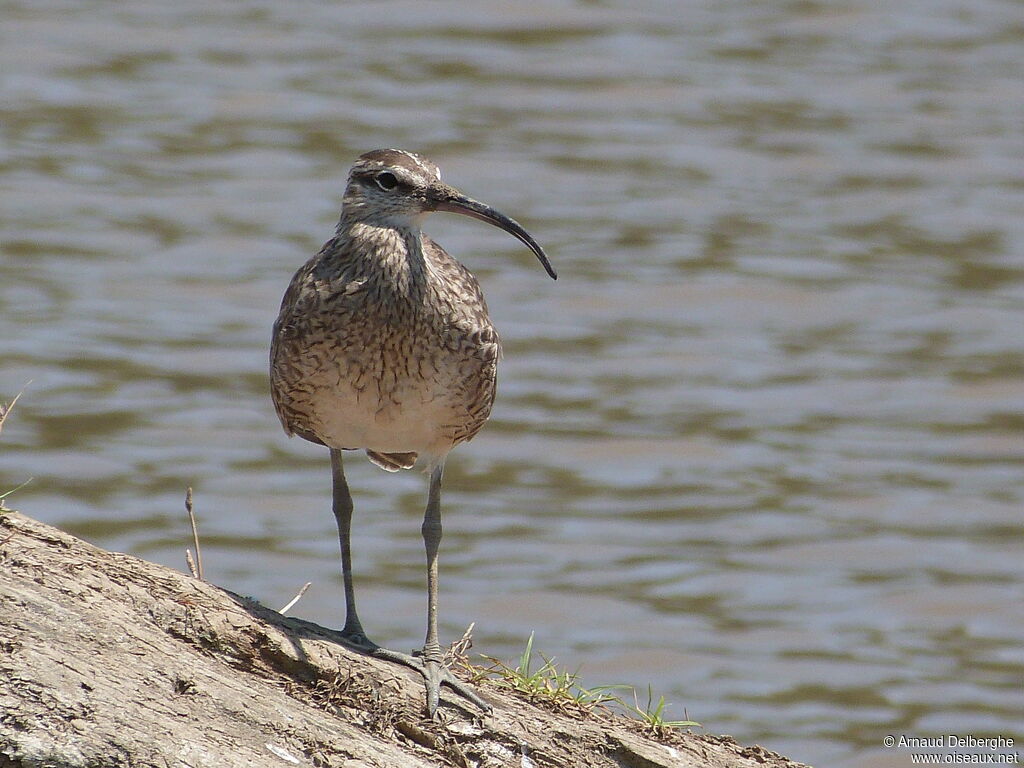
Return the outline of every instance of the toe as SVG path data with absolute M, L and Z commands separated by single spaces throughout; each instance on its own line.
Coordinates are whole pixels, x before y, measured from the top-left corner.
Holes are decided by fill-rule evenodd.
M 427 716 L 431 718 L 435 717 L 439 702 L 440 690 L 440 686 L 442 678 L 440 665 L 436 662 L 431 661 L 427 661 L 424 665 L 423 673 L 425 678 L 426 696 L 426 704 Z

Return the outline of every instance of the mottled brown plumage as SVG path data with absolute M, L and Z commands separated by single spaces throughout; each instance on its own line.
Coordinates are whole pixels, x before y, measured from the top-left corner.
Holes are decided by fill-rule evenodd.
M 474 436 L 488 418 L 494 398 L 499 343 L 478 284 L 471 274 L 425 235 L 362 224 L 333 239 L 297 273 L 287 293 L 274 332 L 272 376 L 275 405 L 285 430 L 334 448 L 363 448 L 384 469 L 408 468 L 419 454 L 430 468 L 456 444 Z
M 473 437 L 489 417 L 495 394 L 496 368 L 501 349 L 479 285 L 470 272 L 421 231 L 420 225 L 427 212 L 448 211 L 475 217 L 508 231 L 532 249 L 552 278 L 556 277 L 541 247 L 515 221 L 441 183 L 438 168 L 426 158 L 404 151 L 389 149 L 365 153 L 352 167 L 335 236 L 295 274 L 285 296 L 272 334 L 271 381 L 274 404 L 285 431 L 330 448 L 334 483 L 334 509 L 341 541 L 347 612 L 344 635 L 359 647 L 420 669 L 427 678 L 428 713 L 435 713 L 440 681 L 448 684 L 483 707 L 487 706 L 441 668 L 436 628 L 436 553 L 440 538 L 440 486 L 445 456 L 454 446 Z M 423 530 L 428 562 L 428 631 L 422 661 L 379 648 L 367 640 L 355 612 L 349 537 L 352 503 L 342 469 L 341 450 L 364 449 L 372 462 L 389 471 L 410 468 L 419 461 L 432 473 Z

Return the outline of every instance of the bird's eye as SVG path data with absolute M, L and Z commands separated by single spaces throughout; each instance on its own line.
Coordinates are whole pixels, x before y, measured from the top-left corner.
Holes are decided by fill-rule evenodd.
M 394 189 L 398 185 L 398 181 L 395 175 L 390 172 L 385 171 L 377 174 L 374 178 L 376 183 L 382 190 L 389 191 Z

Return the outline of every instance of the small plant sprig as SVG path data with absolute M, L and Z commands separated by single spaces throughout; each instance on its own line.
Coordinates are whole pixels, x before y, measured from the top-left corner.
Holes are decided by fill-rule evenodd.
M 699 722 L 686 719 L 682 720 L 665 720 L 664 715 L 666 704 L 665 697 L 660 695 L 657 704 L 654 704 L 652 687 L 648 684 L 648 694 L 646 706 L 641 707 L 637 698 L 635 689 L 633 690 L 634 698 L 634 704 L 630 705 L 623 702 L 624 706 L 638 717 L 647 730 L 658 736 L 664 736 L 666 732 L 672 729 L 702 726 Z
M 611 695 L 609 691 L 627 688 L 621 685 L 609 685 L 587 688 L 580 685 L 578 672 L 558 670 L 553 660 L 538 653 L 543 663 L 534 670 L 533 645 L 535 633 L 531 633 L 518 664 L 515 668 L 494 657 L 481 655 L 490 665 L 486 667 L 467 665 L 472 676 L 471 682 L 489 681 L 498 687 L 519 692 L 536 702 L 545 702 L 563 711 L 585 716 L 597 708 L 605 709 L 607 704 L 621 701 L 617 696 Z
M 6 505 L 5 500 L 7 497 L 28 485 L 32 481 L 32 477 L 17 486 L 2 493 L 0 493 L 0 511 L 11 511 Z

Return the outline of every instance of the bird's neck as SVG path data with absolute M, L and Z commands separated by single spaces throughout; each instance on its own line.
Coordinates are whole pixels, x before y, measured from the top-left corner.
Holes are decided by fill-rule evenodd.
M 419 227 L 411 223 L 400 225 L 361 221 L 346 221 L 342 219 L 337 229 L 338 251 L 347 254 L 362 276 L 412 299 L 421 298 L 427 285 L 428 271 L 423 248 L 423 234 Z

